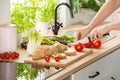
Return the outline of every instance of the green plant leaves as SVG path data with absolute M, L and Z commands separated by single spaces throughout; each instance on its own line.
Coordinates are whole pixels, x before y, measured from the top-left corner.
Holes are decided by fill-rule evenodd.
M 21 3 L 15 3 L 13 4 L 13 8 L 11 14 L 11 23 L 16 24 L 17 28 L 17 32 L 20 33 L 25 32 L 23 31 L 28 30 L 33 27 L 34 27 L 35 23 L 35 17 L 36 13 L 35 15 L 36 9 L 31 7 L 32 6 L 26 6 L 26 2 L 23 3 L 25 4 Z
M 25 32 L 23 31 L 28 30 L 34 27 L 36 23 L 36 21 L 50 22 L 54 17 L 54 9 L 57 4 L 58 4 L 58 0 L 25 0 L 21 2 L 16 2 L 12 3 L 12 8 L 13 6 L 11 13 L 11 23 L 16 24 L 17 28 L 17 32 L 20 33 Z M 41 3 L 45 3 L 41 5 L 40 5 Z M 35 14 L 38 13 L 38 15 Z M 36 19 L 37 17 L 37 21 Z
M 69 2 L 74 13 L 77 13 L 78 12 L 79 0 L 69 0 Z
M 101 0 L 97 1 L 100 3 L 98 4 L 96 0 L 69 0 L 71 6 L 73 11 L 75 12 L 73 13 L 77 13 L 79 8 L 80 3 L 82 8 L 86 8 L 91 9 L 97 12 L 103 4 L 105 1 L 106 0 Z
M 54 16 L 54 9 L 58 3 L 57 1 L 53 0 L 45 0 L 42 2 L 40 2 L 40 6 L 38 6 L 42 9 L 39 11 L 37 11 L 37 17 L 36 15 L 37 18 L 38 23 L 39 21 L 44 22 L 51 22 L 53 20 Z
M 96 11 L 98 11 L 100 7 L 96 2 L 95 0 L 88 0 L 88 7 L 93 10 Z

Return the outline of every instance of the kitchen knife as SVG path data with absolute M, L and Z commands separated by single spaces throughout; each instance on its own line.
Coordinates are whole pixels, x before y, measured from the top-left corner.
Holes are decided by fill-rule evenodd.
M 68 45 L 72 46 L 77 43 L 81 43 L 84 44 L 90 41 L 91 41 L 90 38 L 90 36 L 86 37 L 80 40 L 74 42 Z M 106 37 L 104 36 L 109 36 L 111 34 L 107 33 L 102 36 Z M 101 37 L 100 41 L 102 39 Z

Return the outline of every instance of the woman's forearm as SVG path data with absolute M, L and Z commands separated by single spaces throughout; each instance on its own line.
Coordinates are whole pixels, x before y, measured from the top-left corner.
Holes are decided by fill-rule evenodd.
M 120 30 L 120 21 L 116 21 L 118 22 L 114 22 L 107 24 L 107 28 L 109 31 L 114 30 Z
M 90 30 L 91 30 L 95 27 L 102 22 L 111 14 L 113 13 L 111 12 L 114 12 L 120 5 L 120 0 L 109 0 L 106 2 L 105 3 L 98 12 L 94 18 L 90 23 L 89 26 Z

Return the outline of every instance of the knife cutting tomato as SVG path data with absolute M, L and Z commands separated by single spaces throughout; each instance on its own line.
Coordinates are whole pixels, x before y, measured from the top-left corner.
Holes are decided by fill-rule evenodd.
M 90 42 L 87 42 L 83 44 L 85 48 L 91 48 L 93 46 L 93 42 L 92 41 L 88 41 Z

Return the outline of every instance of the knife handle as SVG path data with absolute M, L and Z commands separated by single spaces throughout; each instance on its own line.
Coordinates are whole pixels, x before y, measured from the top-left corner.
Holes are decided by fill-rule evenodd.
M 110 35 L 110 33 L 105 33 L 107 34 L 103 34 L 103 36 Z M 88 37 L 89 41 L 91 41 L 90 36 Z M 97 35 L 97 37 L 98 37 L 98 36 Z
M 105 33 L 107 34 L 103 34 L 103 36 L 110 35 L 110 33 Z

